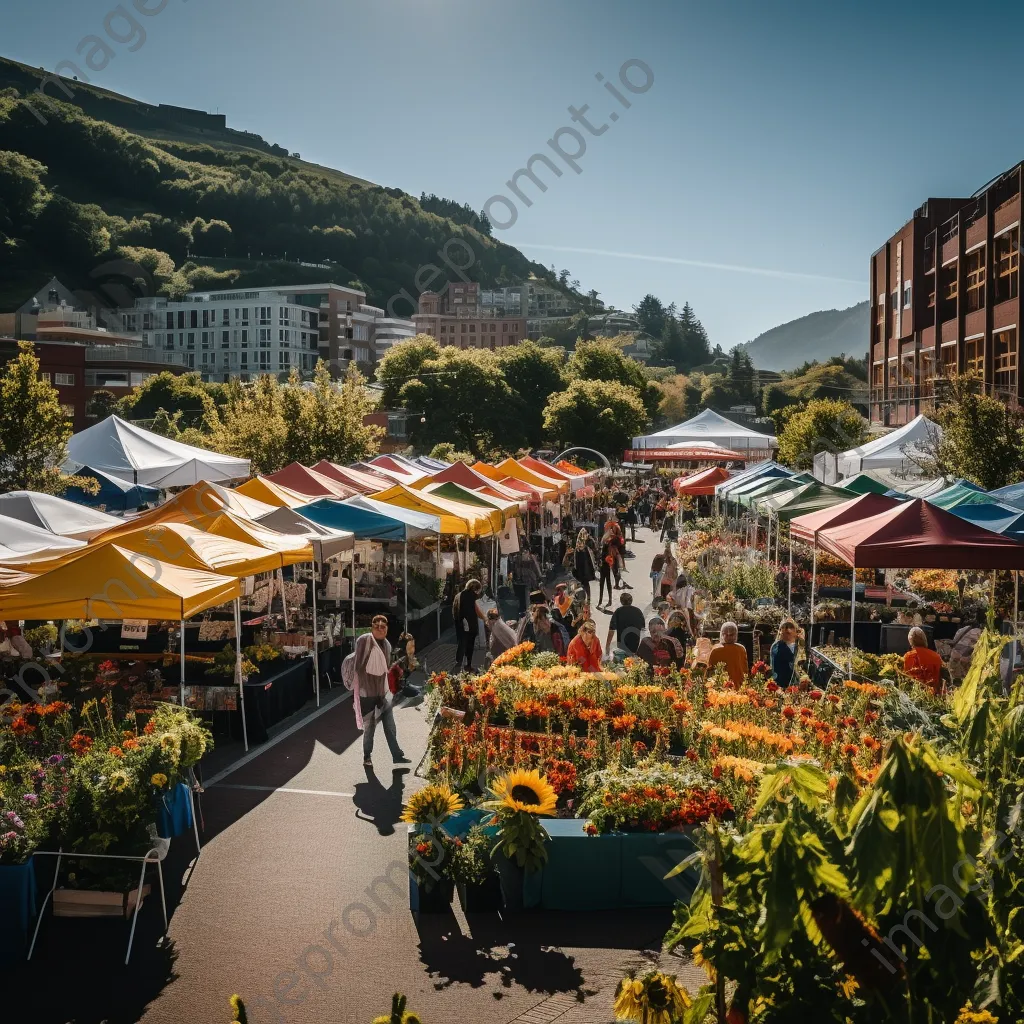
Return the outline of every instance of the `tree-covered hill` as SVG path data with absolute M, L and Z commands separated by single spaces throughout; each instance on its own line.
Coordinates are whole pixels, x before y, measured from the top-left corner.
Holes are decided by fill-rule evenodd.
M 72 100 L 42 98 L 35 90 L 43 72 L 0 58 L 0 310 L 33 290 L 52 273 L 74 289 L 95 287 L 95 268 L 124 257 L 147 266 L 165 291 L 180 293 L 190 288 L 283 284 L 327 280 L 364 287 L 370 303 L 383 306 L 401 293 L 413 297 L 457 274 L 443 259 L 485 284 L 532 275 L 554 281 L 551 271 L 489 235 L 489 224 L 471 223 L 464 206 L 432 196 L 420 201 L 396 188 L 386 188 L 302 160 L 252 134 L 197 126 L 186 111 L 149 105 L 75 81 Z M 416 272 L 426 265 L 437 265 L 446 276 L 433 278 Z M 396 315 L 410 315 L 411 302 L 401 299 L 392 306 Z M 63 97 L 52 84 L 47 92 Z
M 845 309 L 818 311 L 768 330 L 743 346 L 757 369 L 792 370 L 808 359 L 826 360 L 834 356 L 844 355 L 861 358 L 868 350 L 868 301 Z

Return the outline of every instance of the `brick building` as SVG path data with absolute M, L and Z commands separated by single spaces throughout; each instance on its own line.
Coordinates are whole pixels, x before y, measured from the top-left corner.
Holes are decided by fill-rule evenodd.
M 527 337 L 527 321 L 525 316 L 497 316 L 503 307 L 482 305 L 479 284 L 474 282 L 449 282 L 442 292 L 424 291 L 419 297 L 419 311 L 412 317 L 417 333 L 429 334 L 441 344 L 469 348 L 495 349 L 517 344 Z
M 872 255 L 870 263 L 871 304 L 869 352 L 870 380 L 870 417 L 873 423 L 899 426 L 921 413 L 932 412 L 944 379 L 955 372 L 977 374 L 987 392 L 1015 404 L 1023 398 L 1020 359 L 1021 304 L 1019 286 L 1019 262 L 1022 164 L 1018 164 L 968 198 L 930 198 L 914 212 L 913 218 Z

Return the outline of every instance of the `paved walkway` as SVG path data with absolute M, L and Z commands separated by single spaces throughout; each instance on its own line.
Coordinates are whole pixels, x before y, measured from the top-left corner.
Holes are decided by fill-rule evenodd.
M 34 962 L 2 972 L 10 994 L 3 1020 L 44 1024 L 145 1021 L 149 1024 L 226 1021 L 228 996 L 237 991 L 247 1002 L 253 1024 L 272 1022 L 366 1024 L 389 1007 L 392 992 L 401 990 L 428 1024 L 525 1024 L 610 1022 L 613 989 L 626 967 L 658 959 L 660 943 L 671 918 L 667 911 L 526 914 L 504 920 L 498 915 L 425 915 L 418 926 L 408 909 L 405 827 L 397 821 L 407 794 L 422 784 L 410 771 L 394 769 L 381 734 L 374 753 L 374 770 L 364 769 L 350 702 L 335 698 L 228 775 L 212 776 L 203 800 L 204 850 L 193 868 L 188 839 L 176 839 L 165 867 L 172 916 L 168 943 L 158 946 L 159 902 L 147 900 L 130 967 L 121 964 L 128 929 L 121 922 L 47 921 Z M 398 737 L 415 765 L 427 738 L 426 711 L 417 702 L 397 710 Z M 654 547 L 649 534 L 628 564 L 636 595 L 649 596 L 648 568 Z M 672 969 L 696 986 L 703 976 L 685 961 L 671 959 Z M 454 653 L 436 649 L 428 658 L 440 668 Z M 8 1015 L 23 994 L 28 1002 Z

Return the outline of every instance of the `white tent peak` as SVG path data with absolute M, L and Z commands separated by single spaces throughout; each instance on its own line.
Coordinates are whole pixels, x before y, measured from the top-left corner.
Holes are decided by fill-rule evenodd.
M 0 496 L 0 516 L 8 517 L 37 528 L 52 535 L 86 541 L 114 527 L 122 524 L 123 520 L 54 495 L 38 492 L 22 490 L 8 492 Z
M 848 477 L 862 471 L 882 469 L 900 469 L 921 472 L 911 457 L 923 454 L 924 445 L 934 438 L 941 437 L 942 429 L 922 414 L 915 417 L 903 426 L 869 442 L 845 452 L 838 457 L 837 468 L 839 476 Z
M 632 439 L 634 448 L 670 447 L 674 444 L 698 444 L 709 448 L 712 444 L 735 450 L 764 450 L 778 446 L 775 437 L 735 422 L 710 409 L 706 409 L 688 420 L 648 435 Z
M 250 461 L 184 444 L 141 428 L 116 416 L 111 416 L 72 436 L 68 443 L 68 458 L 64 469 L 73 471 L 84 466 L 140 483 L 164 487 L 186 486 L 202 480 L 214 483 L 247 478 L 250 472 Z

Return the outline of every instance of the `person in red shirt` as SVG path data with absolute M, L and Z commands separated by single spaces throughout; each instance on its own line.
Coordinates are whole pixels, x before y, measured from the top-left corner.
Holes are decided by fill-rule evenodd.
M 943 688 L 941 677 L 941 672 L 943 665 L 940 655 L 935 651 L 928 648 L 926 634 L 920 627 L 914 627 L 908 633 L 908 638 L 911 648 L 904 656 L 904 672 L 922 683 L 935 693 L 941 692 Z
M 597 672 L 601 670 L 602 647 L 596 633 L 596 623 L 590 619 L 586 619 L 581 625 L 577 634 L 569 644 L 566 659 L 568 665 L 578 665 L 584 672 Z

